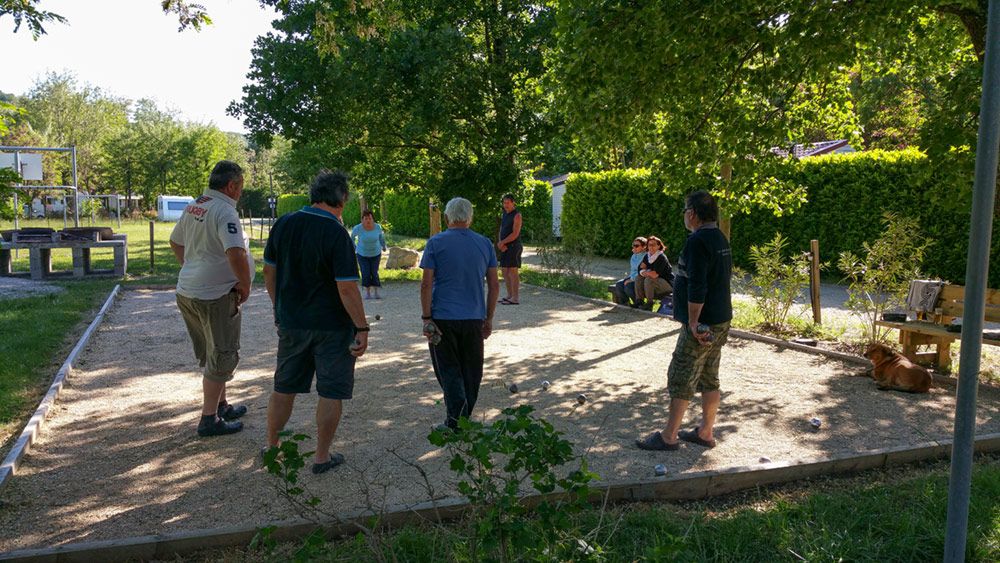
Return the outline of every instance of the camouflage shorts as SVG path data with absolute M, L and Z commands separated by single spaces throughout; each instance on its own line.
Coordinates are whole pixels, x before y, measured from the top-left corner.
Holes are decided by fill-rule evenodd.
M 729 321 L 710 326 L 714 338 L 710 345 L 704 347 L 695 339 L 686 325 L 681 330 L 668 370 L 668 391 L 671 399 L 691 400 L 696 392 L 714 391 L 720 389 L 719 376 L 719 369 L 722 347 L 727 341 L 730 325 Z

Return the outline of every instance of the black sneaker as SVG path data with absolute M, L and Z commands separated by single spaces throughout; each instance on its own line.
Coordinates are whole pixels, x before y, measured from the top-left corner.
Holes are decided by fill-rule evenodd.
M 237 406 L 227 403 L 220 404 L 217 410 L 217 416 L 226 421 L 230 421 L 238 419 L 245 415 L 248 411 L 247 407 L 242 405 Z
M 232 434 L 240 431 L 244 428 L 242 422 L 227 422 L 217 417 L 212 423 L 200 423 L 197 430 L 198 435 L 202 437 L 218 436 Z

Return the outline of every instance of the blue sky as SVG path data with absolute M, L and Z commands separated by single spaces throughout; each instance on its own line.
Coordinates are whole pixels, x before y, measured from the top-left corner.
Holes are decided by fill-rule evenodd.
M 24 26 L 17 34 L 12 33 L 13 23 L 9 16 L 0 20 L 0 91 L 24 95 L 46 71 L 69 71 L 75 74 L 79 82 L 93 85 L 113 95 L 130 99 L 152 98 L 161 106 L 178 111 L 182 119 L 215 124 L 226 131 L 245 131 L 241 123 L 224 113 L 230 100 L 239 99 L 251 61 L 251 48 L 256 37 L 269 31 L 276 14 L 253 0 L 200 0 L 215 23 L 197 32 L 190 29 L 179 34 L 176 16 L 162 14 L 159 0 L 42 0 L 40 8 L 67 17 L 68 23 L 46 25 L 47 34 L 34 41 Z

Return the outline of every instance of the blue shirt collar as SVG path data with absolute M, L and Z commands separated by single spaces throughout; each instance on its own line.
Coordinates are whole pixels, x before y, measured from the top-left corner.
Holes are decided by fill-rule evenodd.
M 327 211 L 317 208 L 310 206 L 305 206 L 299 211 L 306 213 L 332 219 L 342 224 L 344 223 L 333 214 Z

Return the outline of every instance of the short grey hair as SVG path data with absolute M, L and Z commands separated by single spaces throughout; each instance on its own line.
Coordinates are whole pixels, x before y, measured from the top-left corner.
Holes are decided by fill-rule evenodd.
M 444 212 L 449 222 L 466 223 L 470 223 L 473 216 L 473 207 L 471 202 L 465 198 L 457 197 L 450 200 L 446 205 Z

